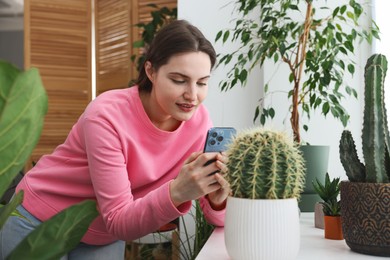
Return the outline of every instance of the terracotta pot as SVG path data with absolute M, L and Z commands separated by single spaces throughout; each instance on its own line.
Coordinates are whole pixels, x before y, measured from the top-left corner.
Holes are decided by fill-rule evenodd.
M 324 216 L 324 230 L 325 238 L 329 239 L 338 240 L 344 240 L 342 230 L 341 217 L 339 216 Z
M 342 225 L 344 238 L 348 246 L 355 252 L 372 255 L 385 256 L 390 256 L 390 183 L 361 183 L 342 181 L 340 187 Z

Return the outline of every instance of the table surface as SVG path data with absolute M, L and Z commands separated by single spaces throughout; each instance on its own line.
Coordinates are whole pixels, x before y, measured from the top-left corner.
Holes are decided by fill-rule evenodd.
M 297 259 L 300 260 L 344 260 L 351 259 L 355 260 L 380 259 L 384 259 L 384 257 L 373 256 L 361 254 L 351 251 L 345 242 L 345 240 L 332 240 L 324 238 L 324 229 L 314 228 L 314 213 L 301 213 L 300 219 L 301 229 L 301 235 L 300 250 Z M 212 259 L 219 260 L 228 260 L 230 259 L 226 250 L 224 239 L 224 229 L 220 227 L 215 229 L 210 237 L 196 258 L 196 260 L 208 260 Z

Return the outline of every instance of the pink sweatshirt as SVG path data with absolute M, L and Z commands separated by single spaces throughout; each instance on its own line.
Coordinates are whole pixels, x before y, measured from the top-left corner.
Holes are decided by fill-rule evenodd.
M 64 144 L 58 146 L 52 154 L 44 156 L 37 163 L 25 176 L 17 187 L 17 191 L 25 190 L 23 205 L 29 212 L 43 222 L 69 206 L 87 199 L 96 200 L 100 214 L 93 222 L 82 240 L 84 243 L 99 245 L 107 244 L 119 239 L 129 241 L 143 236 L 156 230 L 161 226 L 188 212 L 192 205 L 191 200 L 176 208 L 171 201 L 168 184 L 178 175 L 185 159 L 193 152 L 202 150 L 208 129 L 212 124 L 206 109 L 202 104 L 191 119 L 182 123 L 180 127 L 173 132 L 162 131 L 152 124 L 142 106 L 137 87 L 115 90 L 103 93 L 90 103 L 70 132 Z M 199 200 L 206 218 L 212 224 L 222 227 L 224 220 L 224 211 L 214 211 L 204 197 Z

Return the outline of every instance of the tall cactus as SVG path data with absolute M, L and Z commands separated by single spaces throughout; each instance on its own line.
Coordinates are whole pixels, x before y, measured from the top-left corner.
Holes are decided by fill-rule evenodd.
M 291 138 L 288 137 L 285 133 L 257 128 L 254 128 L 238 133 L 234 138 L 227 152 L 228 158 L 227 169 L 225 177 L 231 186 L 233 197 L 256 199 L 270 199 L 299 198 L 304 185 L 304 178 L 305 172 L 304 161 L 301 153 Z
M 363 154 L 366 165 L 365 166 L 366 178 L 362 181 L 376 183 L 385 183 L 389 182 L 390 176 L 390 159 L 389 155 L 390 141 L 384 97 L 384 83 L 387 70 L 387 60 L 385 56 L 380 54 L 373 54 L 367 61 L 365 69 L 365 98 L 364 115 L 362 137 Z M 349 165 L 358 163 L 350 158 L 357 158 L 356 150 L 347 150 L 345 146 L 349 141 L 346 139 L 350 137 L 353 143 L 352 135 L 349 137 L 345 130 L 342 135 L 340 142 L 340 158 L 343 165 Z M 350 181 L 356 181 L 351 176 L 357 172 L 351 172 L 351 167 L 344 167 L 349 177 Z M 344 153 L 354 153 L 349 156 Z

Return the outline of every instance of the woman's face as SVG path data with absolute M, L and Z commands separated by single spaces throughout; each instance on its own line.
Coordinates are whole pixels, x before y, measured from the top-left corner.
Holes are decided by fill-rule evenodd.
M 190 119 L 198 107 L 206 97 L 208 92 L 208 81 L 210 76 L 211 66 L 210 58 L 206 53 L 200 52 L 187 52 L 189 53 L 178 54 L 173 56 L 169 59 L 168 63 L 162 66 L 156 71 L 152 68 L 152 64 L 148 61 L 145 66 L 147 74 L 153 85 L 148 104 L 146 110 L 150 118 L 155 125 L 161 129 L 166 130 L 171 130 L 178 126 L 181 121 L 185 121 Z

